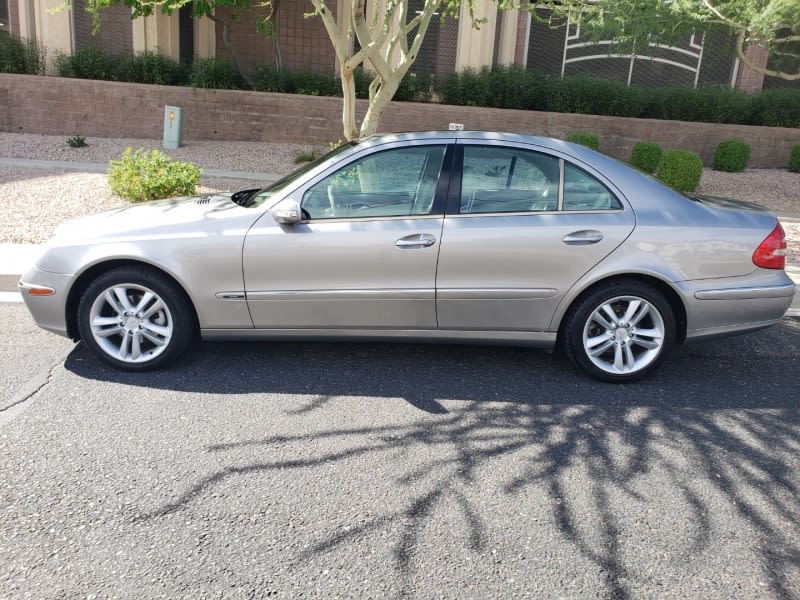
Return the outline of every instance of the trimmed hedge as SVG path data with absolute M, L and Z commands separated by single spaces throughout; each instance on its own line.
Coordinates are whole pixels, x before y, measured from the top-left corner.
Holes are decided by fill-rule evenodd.
M 702 161 L 697 153 L 683 150 L 674 150 L 664 153 L 657 170 L 656 177 L 664 183 L 682 192 L 693 192 L 699 184 L 702 174 L 703 166 Z
M 586 132 L 573 132 L 566 137 L 566 141 L 582 145 L 595 150 L 599 150 L 599 137 L 594 134 Z
M 44 74 L 45 62 L 45 53 L 43 48 L 34 41 L 21 39 L 6 32 L 0 32 L 0 72 L 4 73 L 27 74 L 39 75 Z
M 793 172 L 800 173 L 800 144 L 797 144 L 792 148 L 788 165 L 788 169 Z
M 630 163 L 635 167 L 649 174 L 655 173 L 663 155 L 663 150 L 660 145 L 655 142 L 649 141 L 643 141 L 635 144 L 632 150 Z
M 713 159 L 713 168 L 716 170 L 730 172 L 742 172 L 746 169 L 750 156 L 750 145 L 743 141 L 739 140 L 727 140 L 719 143 L 716 148 Z
M 659 88 L 631 87 L 620 81 L 590 78 L 586 76 L 567 77 L 562 80 L 557 76 L 524 69 L 518 66 L 497 66 L 478 70 L 470 68 L 448 76 L 441 90 L 443 101 L 447 104 L 572 113 L 683 121 L 791 127 L 800 127 L 800 89 L 784 89 L 766 90 L 754 98 L 737 90 L 713 87 L 681 87 Z

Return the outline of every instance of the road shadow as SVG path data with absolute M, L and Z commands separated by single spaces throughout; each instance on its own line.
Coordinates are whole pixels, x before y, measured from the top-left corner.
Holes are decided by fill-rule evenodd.
M 138 519 L 148 521 L 190 508 L 229 480 L 274 472 L 287 476 L 320 466 L 345 465 L 348 460 L 424 453 L 425 459 L 412 465 L 398 465 L 394 485 L 406 499 L 399 509 L 374 506 L 374 515 L 346 529 L 328 530 L 312 544 L 286 557 L 294 564 L 347 547 L 368 535 L 386 537 L 387 524 L 399 525 L 392 547 L 393 564 L 403 583 L 399 596 L 412 595 L 426 526 L 445 505 L 456 508 L 455 536 L 478 556 L 486 555 L 491 534 L 485 506 L 466 490 L 492 467 L 504 469 L 494 492 L 510 501 L 533 493 L 562 537 L 605 575 L 601 597 L 632 598 L 630 554 L 626 553 L 626 512 L 620 502 L 648 502 L 639 485 L 655 470 L 664 474 L 661 492 L 681 508 L 681 518 L 690 523 L 679 560 L 690 560 L 712 546 L 713 522 L 722 498 L 724 509 L 746 524 L 771 598 L 796 598 L 800 576 L 800 480 L 797 469 L 800 429 L 800 323 L 787 318 L 780 326 L 755 334 L 680 348 L 656 375 L 640 383 L 625 385 L 600 384 L 579 375 L 562 358 L 520 348 L 370 344 L 202 344 L 194 355 L 171 371 L 133 375 L 107 370 L 79 346 L 68 359 L 65 368 L 83 377 L 132 385 L 211 394 L 299 394 L 302 399 L 284 409 L 284 420 L 323 409 L 347 396 L 370 397 L 379 411 L 381 398 L 402 398 L 421 411 L 420 418 L 401 425 L 333 427 L 311 433 L 293 433 L 205 446 L 203 452 L 217 456 L 226 466 L 187 485 L 183 492 Z M 323 450 L 313 453 L 298 450 L 321 441 Z M 286 459 L 286 445 L 299 449 Z M 240 450 L 248 449 L 248 460 L 241 459 Z

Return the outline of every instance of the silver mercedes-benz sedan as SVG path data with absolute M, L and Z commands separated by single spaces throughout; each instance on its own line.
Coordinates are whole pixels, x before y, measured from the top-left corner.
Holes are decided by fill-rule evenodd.
M 502 343 L 562 349 L 575 365 L 596 378 L 616 382 L 635 380 L 654 370 L 675 343 L 756 330 L 778 323 L 791 303 L 795 288 L 784 271 L 786 238 L 775 216 L 754 204 L 701 196 L 684 196 L 620 162 L 586 148 L 557 140 L 509 134 L 469 132 L 435 132 L 377 136 L 344 145 L 265 189 L 159 201 L 98 214 L 63 225 L 19 285 L 28 308 L 40 327 L 82 342 L 104 362 L 129 371 L 162 367 L 184 355 L 198 335 L 206 339 L 354 339 Z

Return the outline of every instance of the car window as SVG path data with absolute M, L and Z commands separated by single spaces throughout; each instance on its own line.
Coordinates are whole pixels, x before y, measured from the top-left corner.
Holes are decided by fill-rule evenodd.
M 623 208 L 621 203 L 602 183 L 584 171 L 568 163 L 565 166 L 564 176 L 563 211 L 616 210 Z
M 464 146 L 460 207 L 460 213 L 515 212 L 546 211 L 558 210 L 559 162 L 557 158 L 536 152 L 511 148 L 485 146 Z
M 445 145 L 417 146 L 387 150 L 370 155 L 347 165 L 309 188 L 304 195 L 301 204 L 306 219 L 360 218 L 398 216 L 425 215 L 431 212 L 437 184 L 445 152 Z

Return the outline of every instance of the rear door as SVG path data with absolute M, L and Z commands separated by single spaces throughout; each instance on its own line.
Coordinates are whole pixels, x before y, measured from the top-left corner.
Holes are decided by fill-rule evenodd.
M 532 146 L 488 142 L 472 143 L 459 141 L 443 230 L 437 276 L 437 314 L 439 328 L 452 330 L 547 331 L 558 303 L 578 279 L 604 258 L 629 236 L 635 225 L 635 215 L 607 181 L 587 166 L 574 164 L 560 156 Z

